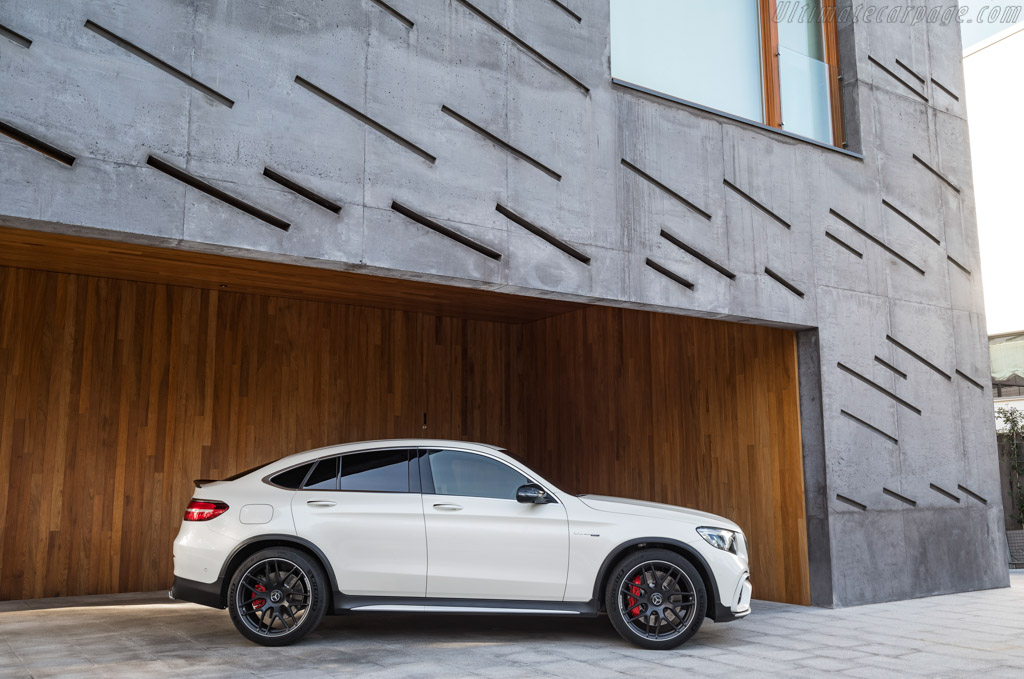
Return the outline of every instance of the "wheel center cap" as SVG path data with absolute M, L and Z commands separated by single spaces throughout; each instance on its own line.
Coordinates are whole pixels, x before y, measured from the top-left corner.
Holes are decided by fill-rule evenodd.
M 663 601 L 663 596 L 659 593 L 653 593 L 651 596 L 651 603 L 656 606 L 662 605 Z
M 280 602 L 283 596 L 282 592 L 279 590 L 273 590 L 270 595 L 270 599 L 272 603 L 276 603 Z

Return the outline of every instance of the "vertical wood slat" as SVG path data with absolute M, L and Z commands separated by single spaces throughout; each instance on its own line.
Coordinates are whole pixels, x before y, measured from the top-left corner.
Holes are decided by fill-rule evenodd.
M 636 311 L 593 307 L 525 325 L 518 363 L 525 367 L 521 393 L 534 407 L 520 407 L 525 435 L 521 453 L 528 463 L 566 491 L 616 495 L 698 508 L 731 518 L 744 528 L 750 540 L 752 577 L 757 597 L 808 605 L 809 589 L 795 335 L 792 331 Z
M 167 587 L 171 577 L 170 547 L 195 477 L 220 477 L 305 449 L 346 441 L 396 437 L 454 438 L 504 444 L 567 491 L 605 493 L 692 506 L 735 518 L 750 534 L 753 577 L 760 597 L 806 604 L 808 587 L 794 336 L 791 331 L 596 307 L 522 325 L 446 318 L 426 314 L 0 267 L 0 479 L 0 599 L 148 590 Z
M 168 587 L 172 575 L 171 545 L 196 477 L 221 477 L 299 451 L 345 441 L 424 436 L 501 442 L 508 440 L 507 361 L 511 339 L 509 324 L 446 318 L 414 313 L 0 267 L 0 479 L 0 599 L 154 590 Z
M 829 71 L 828 75 L 833 143 L 837 147 L 846 148 L 845 129 L 841 72 L 841 66 L 839 56 L 838 15 L 835 0 L 822 0 L 821 5 L 824 19 L 823 23 L 825 54 L 825 61 Z
M 774 127 L 782 127 L 783 123 L 781 100 L 779 56 L 779 39 L 777 21 L 778 12 L 776 0 L 759 0 L 759 8 L 761 32 L 761 59 L 765 120 L 765 124 Z

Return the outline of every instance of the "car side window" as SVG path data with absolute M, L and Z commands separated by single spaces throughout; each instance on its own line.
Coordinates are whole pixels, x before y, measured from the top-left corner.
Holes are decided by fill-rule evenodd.
M 281 472 L 270 478 L 270 482 L 280 487 L 288 489 L 296 490 L 300 488 L 307 475 L 316 462 L 310 462 Z
M 462 451 L 444 450 L 435 450 L 430 452 L 430 464 L 435 494 L 515 500 L 518 487 L 531 482 L 524 475 L 500 461 L 481 455 Z
M 319 460 L 306 480 L 303 486 L 303 490 L 337 490 L 338 472 L 338 457 L 331 457 Z
M 405 493 L 409 492 L 409 451 L 405 449 L 346 454 L 341 457 L 340 483 L 339 489 L 343 491 L 384 492 Z

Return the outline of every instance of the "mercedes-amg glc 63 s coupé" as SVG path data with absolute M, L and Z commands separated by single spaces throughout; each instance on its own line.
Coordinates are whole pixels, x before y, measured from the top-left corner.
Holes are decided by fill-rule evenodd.
M 596 616 L 605 611 L 617 632 L 642 648 L 672 649 L 696 634 L 706 616 L 720 623 L 749 615 L 751 598 L 746 539 L 738 525 L 719 516 L 673 506 L 609 497 L 566 494 L 500 449 L 487 445 L 435 440 L 394 440 L 347 444 L 300 453 L 222 481 L 199 481 L 174 544 L 173 598 L 227 609 L 234 624 L 245 637 L 264 645 L 289 645 L 317 627 L 325 613 L 379 611 Z

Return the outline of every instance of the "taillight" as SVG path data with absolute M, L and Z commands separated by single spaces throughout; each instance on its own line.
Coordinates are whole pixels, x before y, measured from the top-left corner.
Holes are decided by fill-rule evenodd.
M 192 500 L 187 507 L 184 518 L 185 521 L 206 521 L 214 518 L 226 512 L 229 508 L 226 503 L 218 501 L 196 500 Z

